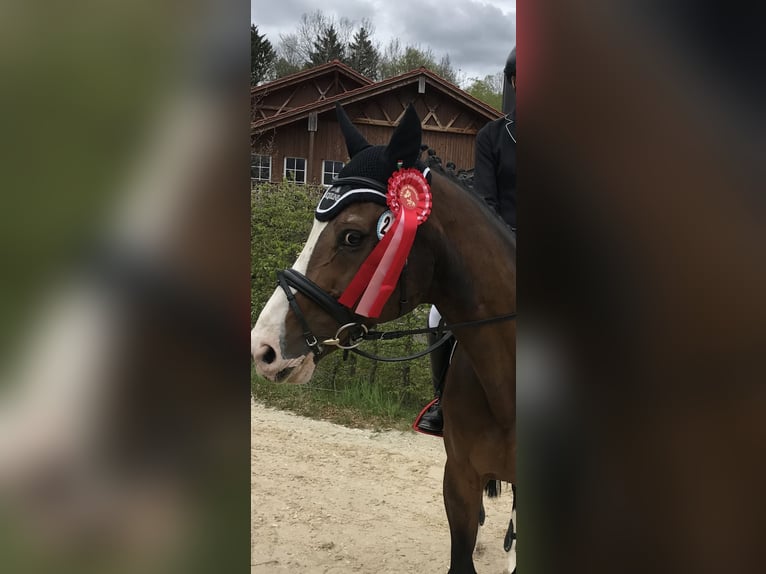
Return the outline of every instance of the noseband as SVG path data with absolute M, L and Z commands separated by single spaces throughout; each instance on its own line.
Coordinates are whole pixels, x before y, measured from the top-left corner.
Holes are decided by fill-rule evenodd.
M 286 269 L 277 272 L 278 283 L 285 293 L 289 304 L 301 325 L 305 341 L 311 351 L 318 356 L 323 350 L 322 344 L 329 345 L 334 345 L 344 349 L 350 349 L 356 347 L 363 341 L 363 337 L 367 332 L 367 327 L 359 321 L 359 317 L 304 275 L 293 269 Z M 332 317 L 340 326 L 334 339 L 325 340 L 320 344 L 310 327 L 306 318 L 292 291 L 291 286 L 313 302 Z M 339 337 L 347 331 L 347 344 L 342 344 Z

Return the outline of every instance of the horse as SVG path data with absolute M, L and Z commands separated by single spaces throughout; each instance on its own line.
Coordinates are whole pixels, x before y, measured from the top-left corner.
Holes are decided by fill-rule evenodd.
M 422 133 L 421 121 L 410 103 L 387 145 L 371 146 L 338 104 L 336 110 L 350 160 L 318 205 L 314 224 L 304 248 L 291 269 L 278 272 L 279 284 L 251 330 L 251 349 L 257 373 L 270 380 L 290 384 L 308 383 L 318 362 L 339 347 L 354 347 L 371 327 L 398 318 L 423 303 L 435 304 L 458 342 L 448 373 L 442 398 L 446 457 L 443 482 L 443 497 L 450 530 L 451 546 L 449 574 L 476 573 L 473 557 L 483 500 L 483 490 L 497 481 L 516 483 L 515 367 L 516 249 L 515 236 L 482 201 L 443 174 L 432 172 L 418 160 Z M 402 169 L 418 170 L 427 182 L 431 197 L 430 212 L 418 227 L 406 260 L 406 266 L 377 313 L 360 313 L 360 307 L 339 302 L 374 248 L 382 241 L 379 227 L 387 215 L 386 184 Z M 515 555 L 511 555 L 509 570 L 515 571 Z M 506 538 L 506 551 L 513 530 L 512 525 Z

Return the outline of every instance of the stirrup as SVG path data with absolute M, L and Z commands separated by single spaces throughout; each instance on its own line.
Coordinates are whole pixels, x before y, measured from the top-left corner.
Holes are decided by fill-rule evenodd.
M 425 429 L 421 428 L 418 426 L 423 416 L 440 398 L 436 397 L 425 406 L 420 412 L 415 419 L 412 425 L 413 430 L 422 434 L 438 437 L 443 437 L 443 431 L 432 431 Z

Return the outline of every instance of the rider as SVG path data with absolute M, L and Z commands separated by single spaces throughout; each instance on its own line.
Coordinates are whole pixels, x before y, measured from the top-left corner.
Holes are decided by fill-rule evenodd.
M 516 233 L 516 134 L 515 111 L 516 73 L 516 47 L 514 46 L 507 59 L 503 73 L 513 91 L 512 98 L 504 98 L 504 103 L 508 106 L 503 117 L 489 122 L 478 132 L 476 142 L 474 180 L 474 190 L 505 222 Z M 440 401 L 448 365 L 455 342 L 453 336 L 430 354 L 432 379 L 435 395 L 435 401 L 421 417 L 417 425 L 420 430 L 430 434 L 441 435 L 443 428 L 443 419 Z M 429 327 L 437 326 L 441 317 L 436 308 L 432 307 L 429 319 Z M 437 340 L 436 335 L 429 335 L 429 344 Z
M 505 109 L 506 115 L 488 123 L 477 133 L 476 144 L 474 182 L 474 190 L 516 233 L 516 137 L 515 102 L 508 101 L 509 109 Z M 516 85 L 516 48 L 514 47 L 509 56 L 504 70 L 505 76 L 512 88 L 515 97 Z

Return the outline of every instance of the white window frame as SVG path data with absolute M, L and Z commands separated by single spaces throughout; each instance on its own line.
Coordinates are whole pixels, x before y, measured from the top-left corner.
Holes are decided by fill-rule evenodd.
M 303 170 L 294 169 L 289 171 L 293 171 L 297 174 L 301 170 L 303 173 L 303 179 L 301 180 L 295 179 L 294 182 L 298 184 L 305 184 L 306 182 L 307 162 L 306 158 L 294 157 L 285 157 L 283 164 L 283 178 L 286 182 L 288 179 L 288 172 L 287 163 L 289 159 L 298 160 L 302 160 L 304 165 Z
M 253 178 L 251 174 L 251 181 L 256 182 L 271 182 L 272 170 L 272 156 L 268 155 L 258 154 L 251 154 L 251 168 L 252 166 L 254 157 L 264 158 L 268 158 L 268 178 L 258 177 Z M 259 162 L 258 169 L 259 175 L 264 168 L 263 165 Z
M 332 176 L 331 180 L 335 178 L 345 165 L 343 161 L 337 160 L 323 160 L 322 165 L 322 182 L 325 187 L 329 187 L 333 184 L 325 182 L 325 176 L 329 174 Z M 334 171 L 328 171 L 326 167 L 327 163 L 334 164 L 338 163 L 342 165 L 341 166 L 337 173 Z

